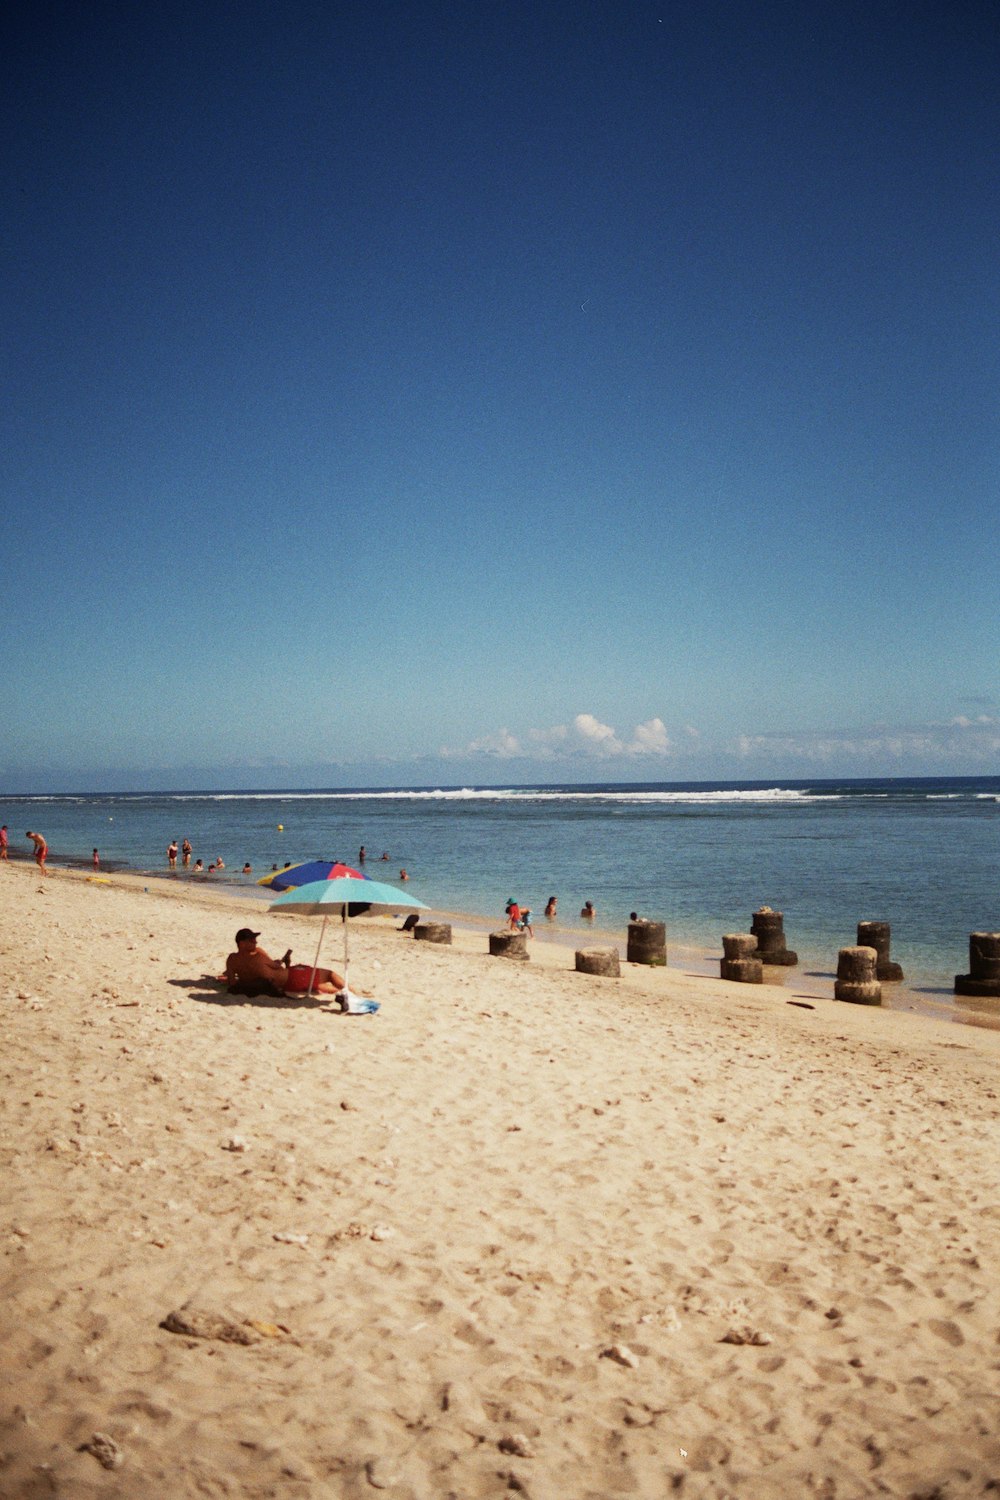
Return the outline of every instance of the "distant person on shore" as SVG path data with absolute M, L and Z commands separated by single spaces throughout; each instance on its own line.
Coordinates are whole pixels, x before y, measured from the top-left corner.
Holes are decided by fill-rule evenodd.
M 46 874 L 46 863 L 48 848 L 45 838 L 40 834 L 27 830 L 26 837 L 34 843 L 34 858 L 42 875 Z
M 512 899 L 510 899 L 507 904 L 506 909 L 510 931 L 515 931 L 519 930 L 521 919 L 521 912 L 519 903 Z
M 534 936 L 531 921 L 531 911 L 530 907 L 526 907 L 521 911 L 520 924 L 520 929 L 532 937 Z
M 175 838 L 168 847 L 167 851 L 168 865 L 171 870 L 176 870 L 178 851 L 178 845 Z
M 291 949 L 287 950 L 282 960 L 273 960 L 257 943 L 258 933 L 244 927 L 236 933 L 237 950 L 227 957 L 225 971 L 218 978 L 227 984 L 230 993 L 252 997 L 263 995 L 283 997 L 289 984 Z M 316 969 L 313 988 L 319 992 L 334 994 L 343 990 L 345 986 L 342 978 L 330 969 Z
M 9 838 L 7 825 L 5 823 L 0 829 L 0 861 L 8 862 L 8 854 Z
M 192 852 L 192 846 L 186 837 L 181 846 L 182 860 L 182 864 L 185 868 L 189 866 Z
M 99 852 L 97 848 L 94 848 L 92 855 L 92 864 L 94 869 L 97 870 L 100 864 Z
M 591 920 L 596 917 L 596 911 L 591 900 L 586 900 L 579 916 L 585 919 Z
M 556 918 L 557 914 L 557 897 L 553 895 L 549 897 L 544 912 L 544 916 L 551 920 Z

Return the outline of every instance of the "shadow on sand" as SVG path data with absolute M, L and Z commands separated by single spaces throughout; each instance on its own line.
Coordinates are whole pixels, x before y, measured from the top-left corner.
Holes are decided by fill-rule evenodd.
M 223 1006 L 246 1006 L 287 1010 L 296 1009 L 320 1010 L 333 999 L 332 995 L 313 996 L 295 995 L 286 997 L 262 995 L 254 997 L 230 993 L 210 976 L 201 976 L 196 979 L 171 979 L 167 981 L 170 985 L 187 990 L 189 998 L 195 1001 Z

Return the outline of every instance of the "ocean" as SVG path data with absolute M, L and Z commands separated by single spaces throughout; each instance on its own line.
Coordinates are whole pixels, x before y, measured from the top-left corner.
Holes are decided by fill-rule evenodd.
M 558 935 L 571 942 L 578 931 L 622 939 L 631 910 L 667 923 L 668 948 L 718 955 L 723 932 L 748 930 L 753 911 L 764 904 L 783 912 L 787 944 L 799 952 L 802 972 L 831 975 L 839 947 L 855 943 L 858 920 L 887 920 L 892 925 L 892 956 L 906 970 L 908 990 L 949 1004 L 954 974 L 967 971 L 969 932 L 1000 930 L 997 860 L 1000 837 L 1000 777 L 517 786 L 0 796 L 0 821 L 9 824 L 13 852 L 30 849 L 22 831 L 31 827 L 48 837 L 52 863 L 88 864 L 95 845 L 105 866 L 165 877 L 167 843 L 187 837 L 206 867 L 221 854 L 226 865 L 223 881 L 245 886 L 248 903 L 267 900 L 255 878 L 285 861 L 334 857 L 355 865 L 361 844 L 366 845 L 368 874 L 395 881 L 405 867 L 411 892 L 437 911 L 500 923 L 508 897 L 530 906 L 542 933 L 542 910 L 550 894 L 559 897 Z M 592 900 L 599 915 L 591 926 L 578 918 L 584 900 Z M 246 861 L 253 865 L 253 878 L 239 875 Z

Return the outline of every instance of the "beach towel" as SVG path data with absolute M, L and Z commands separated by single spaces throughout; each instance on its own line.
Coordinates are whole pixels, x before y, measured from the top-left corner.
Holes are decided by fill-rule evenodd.
M 371 999 L 362 997 L 346 989 L 339 992 L 335 998 L 340 1005 L 342 1013 L 355 1015 L 360 1014 L 373 1014 L 379 1010 L 379 1003 Z

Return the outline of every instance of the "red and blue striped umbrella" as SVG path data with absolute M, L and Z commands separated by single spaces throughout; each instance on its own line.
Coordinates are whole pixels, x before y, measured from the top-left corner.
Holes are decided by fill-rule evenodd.
M 370 878 L 362 872 L 348 866 L 342 862 L 325 860 L 314 860 L 289 866 L 279 871 L 273 871 L 256 882 L 278 892 L 318 881 L 344 878 L 366 880 Z

